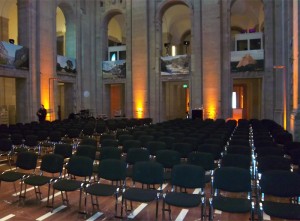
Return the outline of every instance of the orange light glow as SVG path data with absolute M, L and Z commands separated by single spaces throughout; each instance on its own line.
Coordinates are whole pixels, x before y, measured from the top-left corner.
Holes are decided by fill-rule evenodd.
M 137 118 L 143 118 L 143 108 L 142 107 L 138 107 L 137 110 Z
M 205 111 L 207 118 L 214 119 L 216 119 L 216 110 L 215 106 L 209 106 L 209 107 L 205 109 Z

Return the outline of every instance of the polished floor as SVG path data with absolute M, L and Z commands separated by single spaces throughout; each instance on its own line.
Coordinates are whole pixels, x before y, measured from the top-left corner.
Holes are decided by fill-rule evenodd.
M 18 196 L 15 192 L 12 183 L 2 182 L 0 189 L 0 221 L 33 220 L 87 220 L 91 221 L 96 220 L 122 220 L 114 217 L 115 197 L 103 197 L 99 199 L 100 205 L 100 210 L 92 211 L 90 198 L 88 198 L 87 207 L 87 214 L 79 213 L 79 191 L 69 194 L 69 205 L 67 206 L 62 204 L 61 194 L 58 191 L 55 195 L 54 202 L 54 209 L 52 213 L 51 208 L 47 206 L 47 186 L 41 187 L 42 196 L 42 200 L 37 200 L 34 191 L 33 187 L 28 186 L 25 200 L 19 200 Z M 200 220 L 200 208 L 185 209 L 177 208 L 172 208 L 172 215 L 171 219 L 166 211 L 165 218 L 163 218 L 162 212 L 162 199 L 159 202 L 159 207 L 158 220 L 188 220 Z M 148 220 L 150 221 L 155 220 L 155 203 L 146 204 L 144 203 L 133 203 L 134 211 L 123 220 Z M 214 220 L 231 221 L 246 221 L 250 219 L 250 214 L 231 214 L 218 211 L 214 211 Z M 0 163 L 0 172 L 2 172 L 9 169 L 5 160 Z M 210 185 L 208 184 L 205 190 L 208 199 L 210 195 Z M 284 220 L 282 219 L 278 219 L 265 216 L 263 220 Z M 163 185 L 164 191 L 170 190 L 170 185 L 168 184 Z M 118 212 L 120 212 L 121 205 L 121 201 L 118 201 Z M 20 183 L 16 183 L 17 191 L 20 191 Z M 127 180 L 127 186 L 132 184 L 130 179 Z M 206 214 L 208 214 L 208 206 L 206 209 Z M 204 220 L 208 220 L 207 216 Z

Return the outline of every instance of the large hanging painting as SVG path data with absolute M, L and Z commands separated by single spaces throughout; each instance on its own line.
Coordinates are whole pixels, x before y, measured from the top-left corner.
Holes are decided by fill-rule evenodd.
M 76 73 L 77 72 L 76 67 L 76 60 L 73 58 L 63 56 L 59 55 L 57 55 L 57 68 L 56 66 L 57 71 L 62 72 L 72 73 Z
M 20 45 L 16 45 L 11 43 L 2 41 L 1 43 L 0 41 L 0 65 L 3 66 L 11 68 L 21 69 L 25 69 L 25 70 L 29 69 L 29 49 Z
M 113 61 L 103 61 L 102 64 L 102 69 L 103 79 L 113 79 L 126 78 L 126 60 L 117 60 Z
M 231 63 L 231 72 L 238 72 L 257 71 L 263 71 L 264 69 L 264 59 L 262 59 L 260 58 L 264 56 L 261 56 L 258 58 L 253 55 L 254 54 L 246 53 L 248 54 L 241 55 L 234 60 L 232 58 Z M 230 57 L 233 58 L 233 56 Z
M 190 70 L 190 56 L 186 55 L 178 55 L 176 56 L 169 56 L 161 57 L 161 75 L 174 75 L 189 74 Z

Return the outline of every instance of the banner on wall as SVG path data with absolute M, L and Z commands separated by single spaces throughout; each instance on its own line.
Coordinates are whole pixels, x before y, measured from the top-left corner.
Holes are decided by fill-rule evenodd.
M 238 72 L 257 71 L 264 71 L 264 59 L 263 50 L 255 50 L 251 51 L 247 51 L 243 52 L 237 51 L 232 51 L 231 54 L 231 72 Z
M 190 70 L 190 56 L 186 55 L 178 55 L 176 56 L 169 56 L 161 57 L 161 75 L 172 75 L 189 74 Z
M 102 73 L 103 79 L 113 79 L 126 78 L 126 60 L 118 60 L 114 61 L 103 61 L 102 64 Z
M 76 59 L 74 58 L 67 57 L 59 55 L 57 55 L 57 71 L 62 72 L 72 73 L 76 73 L 77 72 L 76 67 Z
M 0 65 L 3 66 L 11 68 L 22 69 L 28 70 L 29 68 L 29 49 L 25 47 L 20 45 L 16 45 L 8 42 L 1 41 L 0 44 Z

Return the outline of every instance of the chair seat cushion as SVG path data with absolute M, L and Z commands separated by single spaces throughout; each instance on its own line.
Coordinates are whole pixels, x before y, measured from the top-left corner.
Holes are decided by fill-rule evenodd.
M 0 174 L 0 181 L 11 182 L 13 182 L 19 180 L 23 177 L 24 173 L 17 172 L 13 171 L 8 171 L 2 174 Z
M 74 191 L 80 188 L 82 183 L 83 182 L 81 182 L 77 180 L 69 180 L 61 179 L 63 180 L 59 180 L 53 184 L 53 188 L 60 191 Z
M 247 199 L 240 198 L 236 198 L 224 197 L 219 195 L 213 198 L 213 208 L 216 209 L 226 212 L 239 213 L 245 213 L 251 211 L 251 201 Z
M 40 176 L 36 175 L 35 176 L 31 176 L 25 179 L 24 182 L 26 184 L 34 186 L 41 186 L 46 184 L 49 183 L 52 178 L 44 176 Z
M 96 183 L 98 184 L 94 184 L 87 187 L 85 191 L 89 194 L 99 196 L 110 196 L 117 192 L 116 191 L 118 187 L 113 185 L 103 184 L 102 184 Z
M 263 203 L 263 209 L 265 213 L 271 216 L 278 217 L 278 218 L 287 219 L 300 220 L 300 205 L 287 203 L 272 202 L 266 201 L 264 202 Z
M 164 199 L 165 203 L 166 203 L 173 206 L 189 208 L 196 207 L 201 204 L 201 195 L 197 194 L 190 194 L 178 192 L 170 192 L 168 193 L 167 193 Z
M 157 196 L 158 191 L 153 189 L 149 189 L 133 188 L 128 188 L 123 194 L 123 198 L 131 201 L 144 202 L 149 202 L 154 200 L 158 197 Z

